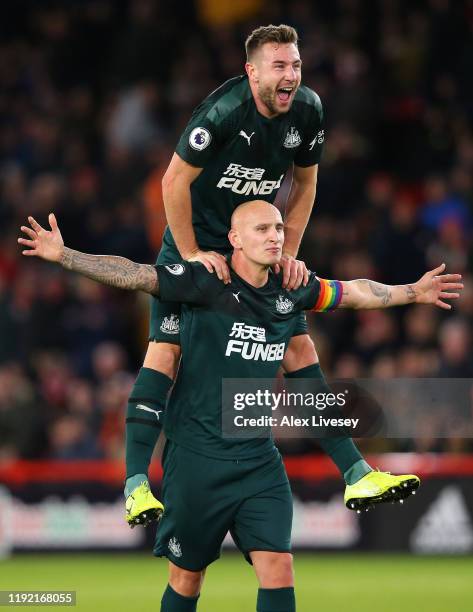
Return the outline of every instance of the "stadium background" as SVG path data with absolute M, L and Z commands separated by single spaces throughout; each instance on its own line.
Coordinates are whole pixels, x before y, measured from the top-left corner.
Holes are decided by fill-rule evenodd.
M 300 253 L 311 268 L 327 278 L 368 277 L 391 284 L 410 282 L 441 262 L 465 276 L 465 292 L 451 314 L 417 305 L 407 309 L 312 316 L 309 323 L 325 370 L 331 377 L 428 377 L 471 378 L 473 181 L 473 2 L 469 0 L 288 1 L 238 0 L 127 1 L 37 2 L 22 0 L 2 3 L 0 54 L 0 483 L 0 548 L 4 551 L 149 548 L 149 541 L 122 526 L 121 486 L 125 403 L 146 346 L 148 307 L 145 296 L 114 291 L 36 261 L 22 261 L 15 238 L 28 213 L 45 222 L 48 211 L 55 211 L 68 246 L 86 251 L 119 254 L 141 262 L 154 262 L 165 221 L 160 183 L 175 144 L 195 105 L 224 80 L 242 72 L 244 38 L 258 24 L 286 22 L 296 27 L 300 33 L 304 82 L 318 91 L 324 103 L 326 146 L 319 172 L 317 201 Z M 377 550 L 467 554 L 447 561 L 412 557 L 301 556 L 299 589 L 306 595 L 300 610 L 325 609 L 338 609 L 343 604 L 357 610 L 387 594 L 386 608 L 418 609 L 427 603 L 430 610 L 468 610 L 467 588 L 473 547 L 472 430 L 452 423 L 434 423 L 423 438 L 360 440 L 360 446 L 383 469 L 418 469 L 426 484 L 406 508 L 386 508 L 359 518 L 344 510 L 339 501 L 343 488 L 331 464 L 308 441 L 282 443 L 299 508 L 295 536 L 298 547 L 328 550 Z M 34 587 L 23 578 L 34 570 L 37 588 L 66 588 L 71 575 L 84 573 L 83 591 L 89 594 L 90 610 L 113 599 L 112 588 L 98 587 L 94 560 L 79 556 L 59 560 L 16 555 L 0 564 L 0 588 Z M 95 561 L 123 581 L 139 568 L 141 583 L 123 583 L 129 594 L 154 578 L 164 581 L 165 566 L 147 558 L 114 556 Z M 208 581 L 209 598 L 237 588 L 252 602 L 254 585 L 247 569 L 230 556 Z M 140 600 L 136 610 L 156 605 L 159 589 Z M 408 586 L 401 596 L 396 588 L 404 579 Z M 365 576 L 379 576 L 376 589 Z M 224 603 L 208 603 L 211 612 Z M 119 596 L 113 609 L 124 609 Z

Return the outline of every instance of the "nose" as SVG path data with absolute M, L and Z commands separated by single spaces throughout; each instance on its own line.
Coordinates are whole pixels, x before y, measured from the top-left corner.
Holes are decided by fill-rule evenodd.
M 269 237 L 270 241 L 279 244 L 280 242 L 280 236 L 276 228 L 272 228 L 269 234 Z
M 297 80 L 297 75 L 295 70 L 293 66 L 291 65 L 290 65 L 286 67 L 285 74 L 285 79 L 288 81 L 292 83 Z

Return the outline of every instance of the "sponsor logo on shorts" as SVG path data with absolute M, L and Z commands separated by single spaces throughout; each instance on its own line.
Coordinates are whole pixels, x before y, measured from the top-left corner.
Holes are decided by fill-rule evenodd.
M 284 147 L 289 148 L 294 148 L 298 147 L 301 143 L 302 141 L 300 136 L 298 132 L 295 128 L 296 127 L 291 127 L 289 131 L 287 132 L 286 137 L 284 143 Z
M 277 361 L 283 359 L 285 348 L 285 343 L 266 343 L 266 331 L 264 327 L 253 326 L 240 322 L 235 322 L 229 335 L 230 337 L 227 344 L 225 356 L 228 357 L 235 353 L 240 355 L 244 360 L 265 361 Z
M 160 327 L 161 332 L 168 334 L 178 334 L 180 330 L 180 323 L 178 315 L 172 313 L 169 317 L 165 317 Z
M 173 556 L 178 558 L 182 557 L 182 553 L 181 546 L 177 539 L 175 537 L 171 537 L 168 543 L 168 547 Z
M 174 275 L 178 276 L 183 274 L 185 270 L 185 269 L 184 265 L 180 264 L 174 264 L 172 265 L 166 265 L 165 267 L 167 271 Z
M 212 137 L 208 130 L 202 127 L 198 127 L 193 129 L 189 137 L 189 143 L 192 148 L 196 150 L 200 151 L 206 148 L 210 144 Z
M 290 299 L 286 298 L 282 295 L 279 295 L 276 301 L 276 309 L 279 313 L 284 314 L 290 313 L 293 309 L 294 308 L 294 304 Z

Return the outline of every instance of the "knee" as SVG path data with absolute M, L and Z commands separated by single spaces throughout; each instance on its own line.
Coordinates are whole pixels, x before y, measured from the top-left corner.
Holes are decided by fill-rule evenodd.
M 186 570 L 173 565 L 170 569 L 169 583 L 175 592 L 186 597 L 196 597 L 200 593 L 205 571 L 195 572 Z
M 291 553 L 279 553 L 261 552 L 259 553 L 252 553 L 252 558 L 259 583 L 261 588 L 279 588 L 290 587 L 294 585 L 293 558 Z
M 292 337 L 289 344 L 288 349 L 284 358 L 284 366 L 287 371 L 291 372 L 308 366 L 317 363 L 319 361 L 315 346 L 312 340 L 308 334 L 304 334 Z
M 167 343 L 150 342 L 148 348 L 143 365 L 148 368 L 154 369 L 168 376 L 169 378 L 174 379 L 175 377 L 179 362 L 181 351 L 181 346 Z

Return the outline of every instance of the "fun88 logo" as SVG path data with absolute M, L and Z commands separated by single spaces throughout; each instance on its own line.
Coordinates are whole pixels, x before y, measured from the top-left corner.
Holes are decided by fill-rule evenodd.
M 230 357 L 233 353 L 238 354 L 245 360 L 266 361 L 275 361 L 282 360 L 285 350 L 285 343 L 266 344 L 266 332 L 265 328 L 247 325 L 245 323 L 235 322 L 230 333 L 225 353 L 225 357 Z M 247 340 L 255 340 L 252 342 Z

